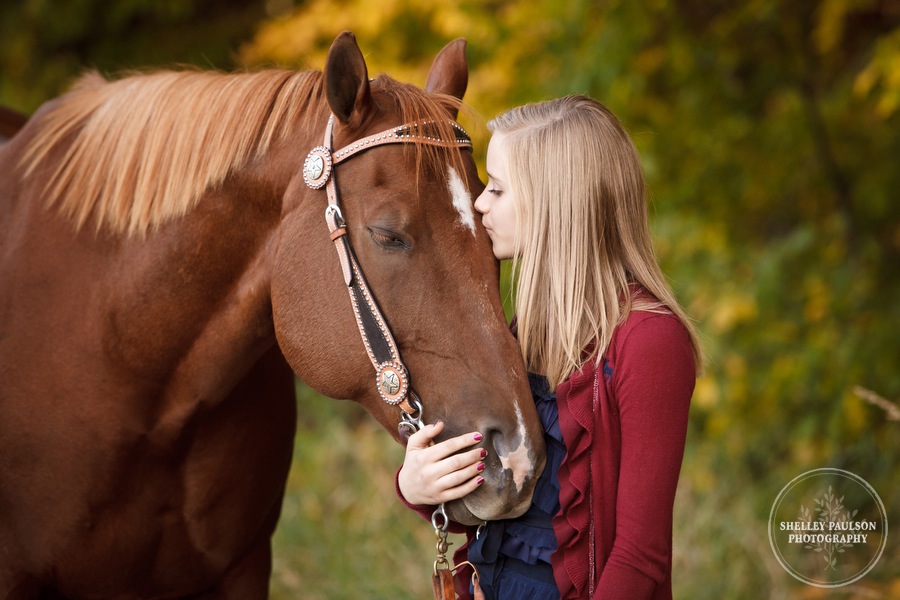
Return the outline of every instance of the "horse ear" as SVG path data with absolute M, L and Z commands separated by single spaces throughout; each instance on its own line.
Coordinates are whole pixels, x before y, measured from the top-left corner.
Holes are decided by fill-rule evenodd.
M 426 91 L 435 92 L 451 95 L 462 101 L 468 82 L 468 69 L 465 56 L 466 42 L 465 38 L 458 38 L 445 46 L 435 58 L 430 69 L 426 83 Z M 457 111 L 452 111 L 454 119 Z
M 344 124 L 348 124 L 351 118 L 355 115 L 357 120 L 368 111 L 372 101 L 366 63 L 353 34 L 345 30 L 336 38 L 331 47 L 325 65 L 325 83 L 327 100 L 334 115 Z

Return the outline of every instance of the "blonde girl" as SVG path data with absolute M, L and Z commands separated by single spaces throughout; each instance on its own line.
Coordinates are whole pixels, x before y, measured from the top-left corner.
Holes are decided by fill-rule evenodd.
M 637 151 L 621 124 L 607 108 L 587 96 L 570 96 L 511 109 L 488 124 L 493 135 L 487 153 L 488 186 L 474 203 L 490 236 L 496 258 L 514 260 L 516 331 L 547 441 L 547 465 L 537 484 L 531 508 L 520 517 L 467 528 L 468 542 L 456 557 L 476 564 L 485 597 L 500 599 L 671 599 L 672 508 L 684 449 L 690 399 L 701 357 L 697 335 L 663 275 L 652 247 L 645 186 Z M 402 499 L 413 508 L 429 516 L 434 505 L 467 495 L 483 483 L 481 433 L 473 432 L 430 445 L 444 427 L 437 422 L 411 437 L 397 483 Z M 473 591 L 463 569 L 456 588 L 466 599 Z

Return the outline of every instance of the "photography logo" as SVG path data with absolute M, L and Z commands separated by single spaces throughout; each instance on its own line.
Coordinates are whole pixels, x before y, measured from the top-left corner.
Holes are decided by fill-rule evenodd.
M 878 562 L 886 545 L 888 530 L 887 514 L 879 496 L 867 482 L 851 472 L 832 468 L 822 468 L 806 472 L 795 478 L 780 491 L 771 509 L 768 526 L 769 541 L 775 555 L 782 567 L 798 580 L 817 587 L 834 588 L 850 584 L 865 576 Z

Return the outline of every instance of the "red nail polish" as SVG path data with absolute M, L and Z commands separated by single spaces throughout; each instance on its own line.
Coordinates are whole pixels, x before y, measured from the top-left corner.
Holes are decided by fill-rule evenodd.
M 483 471 L 485 468 L 485 463 L 481 462 L 476 466 L 477 471 Z
M 487 455 L 487 450 L 483 448 L 482 448 L 480 452 L 480 456 L 481 458 L 485 458 Z
M 480 441 L 483 439 L 483 435 L 479 433 L 475 433 L 472 438 L 476 441 Z
M 476 479 L 476 484 L 479 485 L 483 484 L 485 480 L 484 477 L 478 477 L 477 481 Z

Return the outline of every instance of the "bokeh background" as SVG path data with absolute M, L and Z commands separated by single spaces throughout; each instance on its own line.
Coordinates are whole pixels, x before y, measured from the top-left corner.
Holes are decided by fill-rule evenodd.
M 576 92 L 592 94 L 619 115 L 639 145 L 650 187 L 655 240 L 663 266 L 683 303 L 699 324 L 710 361 L 693 397 L 688 445 L 675 509 L 675 598 L 900 598 L 900 259 L 900 3 L 895 0 L 529 0 L 308 0 L 18 0 L 0 4 L 0 103 L 28 112 L 62 92 L 77 74 L 90 67 L 112 76 L 130 70 L 191 65 L 213 69 L 321 68 L 331 40 L 344 28 L 354 31 L 372 72 L 423 85 L 433 54 L 454 37 L 467 37 L 471 74 L 467 102 L 475 111 L 463 122 L 475 138 L 480 169 L 487 140 L 485 120 L 513 105 Z M 294 466 L 275 544 L 273 599 L 428 598 L 435 539 L 428 525 L 400 505 L 393 492 L 393 475 L 403 451 L 354 404 L 322 398 L 298 382 L 299 422 Z M 879 492 L 895 530 L 877 567 L 859 582 L 843 588 L 823 589 L 799 584 L 778 565 L 768 544 L 766 519 L 779 490 L 797 475 L 820 466 L 846 469 L 866 479 Z

